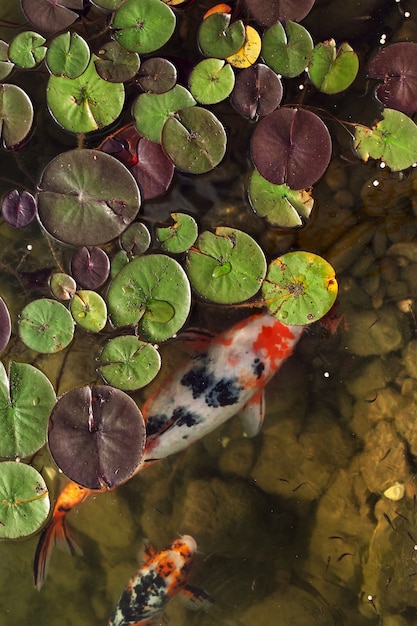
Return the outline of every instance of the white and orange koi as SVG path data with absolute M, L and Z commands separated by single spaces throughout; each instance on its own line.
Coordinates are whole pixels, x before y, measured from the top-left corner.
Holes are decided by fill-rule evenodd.
M 142 409 L 147 427 L 147 440 L 143 459 L 135 473 L 139 472 L 152 463 L 187 448 L 192 443 L 200 439 L 236 414 L 240 414 L 246 433 L 251 436 L 256 435 L 262 424 L 264 412 L 264 387 L 292 353 L 305 327 L 285 325 L 268 313 L 260 313 L 249 317 L 207 341 L 205 350 L 198 352 L 175 371 L 147 400 Z M 70 482 L 57 500 L 51 520 L 41 535 L 36 553 L 34 568 L 35 583 L 38 588 L 42 586 L 46 573 L 50 552 L 57 539 L 62 539 L 70 546 L 74 545 L 72 539 L 66 535 L 65 515 L 94 492 Z M 66 498 L 64 507 L 59 503 L 66 489 L 70 498 Z

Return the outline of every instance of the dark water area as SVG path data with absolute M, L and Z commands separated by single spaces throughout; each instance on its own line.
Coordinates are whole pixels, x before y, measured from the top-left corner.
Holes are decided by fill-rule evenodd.
M 253 439 L 245 436 L 237 416 L 183 452 L 159 462 L 113 492 L 96 495 L 69 513 L 67 521 L 84 554 L 74 557 L 55 548 L 46 582 L 40 593 L 33 588 L 32 567 L 38 537 L 0 544 L 0 626 L 104 626 L 121 592 L 140 561 L 141 545 L 146 537 L 158 550 L 182 533 L 194 536 L 199 549 L 190 581 L 210 593 L 215 603 L 206 611 L 191 611 L 176 597 L 166 611 L 172 626 L 416 626 L 417 614 L 417 173 L 391 173 L 372 160 L 363 164 L 352 154 L 350 137 L 335 120 L 329 123 L 334 143 L 332 163 L 314 190 L 315 206 L 310 222 L 300 230 L 285 231 L 269 227 L 251 211 L 245 192 L 249 165 L 248 140 L 253 129 L 227 106 L 220 104 L 213 109 L 228 130 L 229 146 L 223 166 L 199 177 L 175 174 L 173 187 L 162 199 L 144 204 L 141 214 L 149 223 L 166 218 L 174 210 L 195 215 L 201 230 L 221 225 L 238 227 L 255 237 L 270 259 L 291 249 L 309 250 L 323 256 L 335 267 L 339 286 L 339 324 L 327 329 L 317 323 L 306 330 L 291 357 L 266 388 L 266 417 L 261 433 Z M 363 64 L 376 52 L 385 33 L 390 42 L 417 39 L 417 2 L 320 0 L 304 23 L 318 41 L 330 37 L 351 42 Z M 48 245 L 36 222 L 22 231 L 0 224 L 0 294 L 7 302 L 14 321 L 30 298 L 49 296 L 46 276 L 56 265 L 54 245 Z M 44 102 L 45 77 L 40 70 L 24 88 L 39 102 L 35 130 L 27 146 L 17 153 L 0 152 L 0 196 L 14 186 L 24 184 L 34 191 L 41 170 L 53 155 L 76 146 L 76 139 L 52 124 Z M 70 350 L 51 355 L 37 355 L 15 339 L 9 358 L 35 364 L 49 377 L 59 395 L 75 387 L 100 382 L 91 355 L 98 353 L 103 339 L 78 330 Z M 334 118 L 371 123 L 378 113 L 378 105 L 368 96 L 365 78 L 350 92 L 330 97 Z M 232 324 L 248 310 L 195 303 L 190 323 L 217 332 Z M 178 342 L 162 345 L 163 370 L 149 387 L 132 394 L 139 406 L 187 356 Z M 57 471 L 45 450 L 34 458 L 56 497 L 66 480 Z M 288 85 L 286 100 L 320 107 L 325 96 L 300 95 L 299 80 Z M 196 7 L 182 26 L 192 30 Z M 11 38 L 10 29 L 0 28 L 0 38 Z M 103 137 L 87 138 L 90 146 L 99 144 Z

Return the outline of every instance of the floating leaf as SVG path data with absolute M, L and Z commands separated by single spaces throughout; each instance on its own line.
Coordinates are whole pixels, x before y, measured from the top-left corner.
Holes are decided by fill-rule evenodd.
M 72 277 L 67 274 L 60 272 L 56 272 L 51 275 L 49 280 L 49 284 L 51 291 L 53 295 L 56 299 L 64 301 L 68 301 L 72 298 L 76 291 L 76 285 L 75 281 Z
M 124 82 L 132 79 L 136 74 L 139 69 L 140 63 L 139 55 L 135 52 L 128 51 L 115 41 L 111 41 L 100 47 L 94 60 L 97 72 L 104 80 L 112 82 Z
M 0 39 L 0 80 L 4 80 L 12 71 L 15 65 L 9 60 L 8 53 L 9 45 L 4 41 Z
M 135 336 L 131 336 L 125 335 L 112 339 L 106 343 L 99 357 L 99 361 L 98 370 L 107 383 L 125 391 L 132 391 L 146 386 L 156 375 L 160 369 L 161 361 L 158 350 L 152 345 L 141 341 Z
M 267 181 L 255 169 L 250 179 L 249 192 L 249 199 L 253 208 L 257 214 L 266 219 L 269 224 L 283 228 L 292 228 L 303 225 L 303 221 L 309 217 L 313 207 L 314 201 L 309 190 L 292 190 L 286 184 L 276 185 Z
M 184 172 L 195 174 L 200 174 L 210 171 L 220 163 L 224 156 L 226 148 L 226 133 L 221 123 L 210 111 L 196 106 L 177 111 L 176 116 L 168 118 L 163 128 L 161 140 L 163 148 L 178 169 Z
M 259 33 L 251 25 L 245 25 L 245 39 L 241 48 L 234 54 L 226 58 L 227 62 L 239 69 L 247 68 L 255 63 L 260 54 L 262 45 Z
M 231 15 L 226 13 L 220 13 L 216 12 L 208 16 L 201 24 L 198 33 L 198 42 L 202 51 L 205 56 L 223 59 L 232 55 L 238 51 L 244 43 L 245 39 L 245 30 L 243 22 L 239 20 L 231 23 Z
M 245 0 L 245 3 L 251 14 L 262 26 L 270 26 L 280 21 L 285 22 L 291 20 L 299 22 L 309 13 L 314 4 L 315 0 L 280 0 L 272 2 L 269 0 Z
M 231 6 L 227 4 L 220 3 L 215 5 L 206 11 L 203 16 L 203 19 L 205 19 L 214 13 L 226 13 L 231 14 L 232 10 Z
M 151 236 L 149 230 L 143 223 L 135 222 L 129 226 L 127 230 L 121 235 L 120 240 L 121 247 L 127 252 L 132 255 L 137 255 L 144 254 L 150 246 L 151 240 Z
M 46 42 L 45 38 L 39 34 L 33 31 L 23 31 L 15 36 L 10 43 L 8 53 L 10 61 L 19 67 L 29 69 L 34 67 L 42 61 L 46 53 L 47 49 L 43 44 Z
M 231 96 L 233 105 L 243 116 L 252 119 L 267 115 L 276 109 L 279 105 L 282 99 L 283 91 L 281 80 L 273 70 L 264 64 L 256 64 L 243 70 L 238 74 L 233 91 Z
M 0 352 L 2 352 L 6 347 L 9 341 L 11 334 L 11 320 L 7 305 L 4 300 L 0 296 Z
M 108 256 L 105 251 L 98 247 L 94 246 L 89 251 L 85 246 L 74 252 L 71 261 L 71 273 L 79 285 L 86 289 L 92 290 L 96 289 L 105 283 L 109 275 L 110 269 L 110 261 Z
M 0 363 L 0 456 L 4 458 L 25 457 L 33 454 L 45 444 L 46 438 L 46 428 L 49 415 L 55 403 L 55 393 L 49 379 L 39 370 L 30 364 L 11 362 L 8 377 L 2 363 Z
M 173 253 L 180 253 L 184 252 L 194 244 L 198 234 L 198 228 L 195 219 L 189 215 L 181 213 L 171 213 L 171 217 L 173 220 L 173 224 L 168 227 L 156 228 L 157 237 L 165 251 Z
M 286 324 L 297 325 L 305 325 L 318 320 L 328 312 L 334 303 L 337 296 L 338 287 L 333 267 L 321 257 L 309 252 L 297 251 L 288 253 L 272 261 L 269 266 L 267 274 L 262 286 L 262 293 L 269 311 L 278 319 Z
M 145 426 L 141 412 L 133 400 L 124 392 L 109 386 L 99 386 L 77 388 L 66 393 L 59 398 L 50 416 L 48 434 L 49 449 L 56 464 L 70 479 L 89 489 L 113 488 L 125 482 L 136 470 L 142 459 L 145 441 Z
M 33 122 L 33 108 L 29 96 L 19 87 L 12 84 L 0 84 L 0 130 L 2 142 L 5 147 L 10 149 L 21 143 L 29 133 Z
M 54 300 L 44 298 L 33 301 L 26 306 L 21 313 L 19 321 L 19 335 L 24 344 L 31 349 L 41 353 L 52 353 L 57 352 L 63 349 L 72 341 L 74 330 L 74 322 L 68 310 L 60 303 Z
M 128 168 L 129 168 L 137 162 L 137 148 L 139 140 L 141 136 L 132 122 L 104 140 L 100 147 L 101 150 L 115 157 Z
M 196 65 L 190 76 L 189 83 L 191 93 L 197 101 L 203 104 L 212 104 L 220 102 L 230 95 L 234 85 L 235 79 L 233 70 L 229 64 L 220 59 L 211 58 L 202 61 Z
M 138 73 L 136 81 L 144 91 L 158 94 L 167 92 L 175 86 L 177 78 L 177 72 L 175 67 L 169 60 L 159 57 L 152 57 L 143 62 Z
M 37 531 L 44 523 L 49 513 L 50 505 L 48 490 L 42 476 L 30 465 L 13 461 L 0 463 L 0 539 L 15 539 L 25 537 Z
M 78 78 L 72 79 L 50 75 L 47 88 L 47 104 L 52 115 L 59 124 L 67 130 L 77 133 L 86 133 L 100 129 L 114 122 L 121 113 L 125 97 L 124 87 L 122 83 L 111 83 L 102 79 L 96 71 L 93 58 L 87 68 Z
M 36 27 L 43 31 L 54 33 L 68 28 L 79 16 L 73 9 L 81 11 L 83 8 L 83 0 L 21 0 L 21 6 L 24 13 L 28 20 Z
M 124 249 L 119 251 L 113 257 L 111 261 L 110 275 L 112 279 L 120 272 L 120 270 L 130 262 L 130 258 Z
M 183 269 L 175 260 L 165 255 L 154 254 L 135 258 L 118 272 L 110 285 L 107 298 L 110 319 L 114 326 L 137 326 L 139 335 L 142 339 L 152 342 L 160 342 L 172 337 L 184 324 L 188 316 L 191 303 L 191 295 L 189 282 Z
M 417 126 L 411 119 L 401 112 L 391 109 L 385 109 L 382 114 L 384 119 L 371 128 L 358 125 L 355 128 L 354 148 L 362 160 L 367 161 L 369 157 L 376 159 L 382 159 L 394 172 L 407 168 L 417 161 Z
M 280 108 L 262 119 L 256 127 L 251 140 L 251 152 L 253 161 L 260 174 L 270 182 L 276 184 L 286 184 L 292 189 L 305 189 L 309 187 L 321 177 L 327 168 L 331 157 L 331 141 L 328 129 L 318 116 L 309 111 L 292 108 Z
M 195 105 L 195 101 L 190 92 L 180 85 L 176 85 L 173 89 L 161 94 L 146 93 L 139 96 L 134 104 L 133 111 L 136 127 L 141 134 L 152 142 L 160 143 L 162 128 L 169 117 L 174 115 L 178 110 Z
M 79 35 L 75 32 L 66 32 L 54 38 L 49 45 L 46 55 L 46 64 L 50 72 L 57 76 L 64 76 L 70 79 L 78 78 L 86 69 L 89 63 L 90 57 L 90 50 L 86 41 Z
M 370 63 L 368 71 L 368 76 L 375 79 L 384 80 L 383 84 L 379 85 L 376 90 L 377 98 L 386 106 L 404 112 L 413 112 L 417 111 L 417 43 L 407 41 L 395 43 L 382 48 L 376 55 Z
M 70 305 L 70 311 L 75 321 L 78 325 L 86 330 L 93 332 L 99 332 L 105 327 L 107 319 L 107 310 L 106 303 L 100 295 L 94 291 L 88 290 L 78 290 L 71 300 Z
M 137 147 L 137 160 L 130 170 L 138 183 L 142 194 L 143 200 L 149 200 L 163 195 L 170 187 L 174 172 L 174 165 L 170 158 L 166 155 L 160 144 L 154 142 L 143 137 L 139 139 Z
M 103 244 L 120 235 L 123 231 L 136 216 L 140 206 L 140 194 L 136 183 L 132 175 L 118 160 L 103 152 L 89 149 L 77 149 L 62 153 L 49 162 L 43 173 L 39 184 L 38 205 L 39 220 L 47 232 L 59 240 L 69 244 L 78 246 Z
M 175 16 L 171 9 L 165 4 L 159 0 L 127 0 L 116 12 L 113 17 L 112 26 L 114 38 L 125 48 L 130 51 L 144 54 L 152 52 L 162 47 L 170 38 L 174 31 L 176 21 Z
M 262 41 L 262 55 L 265 61 L 274 71 L 283 76 L 291 78 L 297 76 L 303 72 L 307 65 L 310 54 L 313 49 L 313 41 L 308 31 L 302 26 L 292 21 L 288 21 L 285 25 L 285 30 L 281 22 L 277 22 L 266 31 Z
M 349 87 L 356 77 L 359 67 L 359 61 L 356 54 L 349 44 L 343 43 L 336 51 L 336 43 L 333 38 L 327 41 L 316 45 L 311 54 L 308 66 L 308 72 L 310 79 L 317 89 L 327 94 L 334 94 L 343 91 Z
M 259 289 L 266 272 L 266 261 L 262 250 L 252 237 L 242 231 L 227 227 L 218 227 L 214 234 L 208 231 L 201 234 L 198 238 L 195 246 L 189 251 L 187 263 L 187 272 L 193 287 L 200 295 L 214 302 L 224 304 L 230 304 L 244 301 L 255 295 Z
M 20 194 L 17 190 L 13 190 L 3 197 L 1 209 L 4 220 L 10 225 L 16 228 L 22 228 L 30 224 L 36 216 L 36 202 L 34 197 L 28 192 L 24 191 Z

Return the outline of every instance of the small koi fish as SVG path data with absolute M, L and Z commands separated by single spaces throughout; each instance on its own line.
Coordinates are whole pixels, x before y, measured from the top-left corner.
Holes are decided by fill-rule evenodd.
M 143 459 L 137 469 L 135 475 L 152 463 L 184 449 L 216 428 L 239 412 L 247 436 L 254 436 L 260 431 L 264 414 L 264 387 L 292 353 L 305 327 L 285 325 L 268 313 L 261 313 L 249 317 L 216 336 L 205 334 L 202 348 L 171 375 L 144 404 L 142 411 L 147 427 L 147 440 Z M 56 503 L 51 520 L 41 535 L 36 552 L 34 567 L 35 586 L 40 590 L 45 578 L 51 549 L 56 543 L 67 545 L 73 552 L 75 543 L 71 537 L 65 522 L 66 513 L 96 492 L 70 482 L 64 489 Z
M 108 622 L 108 626 L 151 626 L 164 610 L 171 599 L 178 594 L 183 596 L 193 609 L 207 607 L 211 604 L 211 598 L 203 591 L 191 586 L 187 582 L 197 547 L 195 540 L 190 536 L 184 535 L 172 543 L 169 547 L 157 552 L 148 543 L 145 548 L 145 561 L 129 581 L 125 589 L 122 593 L 115 609 Z

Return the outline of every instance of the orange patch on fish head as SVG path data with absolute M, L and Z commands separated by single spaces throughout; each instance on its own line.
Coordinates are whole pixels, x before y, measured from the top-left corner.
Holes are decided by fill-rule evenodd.
M 291 331 L 290 327 L 277 321 L 277 323 L 272 326 L 267 325 L 262 327 L 262 329 L 253 345 L 254 351 L 262 351 L 272 364 L 274 364 L 286 358 L 292 351 L 292 345 L 289 344 L 295 339 L 294 335 Z

